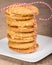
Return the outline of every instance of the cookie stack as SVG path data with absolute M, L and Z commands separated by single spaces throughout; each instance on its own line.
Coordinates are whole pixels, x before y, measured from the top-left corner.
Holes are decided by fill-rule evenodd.
M 38 46 L 38 44 L 36 42 L 36 36 L 34 32 L 34 30 L 38 29 L 37 28 L 37 23 L 35 23 L 35 29 L 34 28 L 34 22 L 37 22 L 34 20 L 34 16 L 35 14 L 36 16 L 39 12 L 38 13 L 38 8 L 36 8 L 36 7 L 32 5 L 20 6 L 20 8 L 18 4 L 17 7 L 13 7 L 16 5 L 12 5 L 12 7 L 7 8 L 5 14 L 6 18 L 6 22 L 8 26 L 7 31 L 7 35 L 9 42 L 8 40 L 8 44 L 9 48 L 15 51 L 23 53 L 30 53 L 36 50 Z M 32 11 L 33 10 L 34 11 L 34 15 L 33 16 Z M 30 8 L 32 9 L 31 11 Z

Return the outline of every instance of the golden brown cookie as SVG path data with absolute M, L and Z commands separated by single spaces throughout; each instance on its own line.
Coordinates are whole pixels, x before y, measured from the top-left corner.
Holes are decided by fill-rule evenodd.
M 16 8 L 15 5 L 10 5 L 13 6 L 6 9 L 6 14 L 7 12 L 10 16 L 12 13 L 12 16 L 16 15 L 14 14 L 22 16 L 28 15 L 32 15 L 32 10 L 36 16 L 39 12 L 38 8 L 32 5 L 22 6 L 24 7 L 20 6 L 20 8 L 18 4 Z
M 5 14 L 7 20 L 9 18 L 14 19 L 18 21 L 21 20 L 21 21 L 28 20 L 33 18 L 33 16 L 24 16 L 26 17 L 22 16 L 18 15 L 19 16 L 12 16 L 12 13 L 11 15 L 7 14 Z
M 20 43 L 9 41 L 8 43 L 9 47 L 21 49 L 25 49 L 30 48 L 36 45 L 36 42 L 32 41 L 33 42 L 24 43 Z
M 23 21 L 24 20 L 20 21 L 19 19 L 19 21 L 15 19 L 8 18 L 7 17 L 6 22 L 9 26 L 16 26 L 21 27 L 30 26 L 34 26 L 34 21 L 35 23 L 34 19 L 27 20 Z
M 29 37 L 25 38 L 19 37 L 13 39 L 9 34 L 8 36 L 8 40 L 14 42 L 20 43 L 23 42 L 21 43 L 28 42 L 34 41 L 34 37 Z
M 11 38 L 15 39 L 13 38 L 21 37 L 26 38 L 27 37 L 31 37 L 35 35 L 34 32 L 26 33 L 20 33 L 9 30 L 7 30 L 7 32 L 11 37 Z
M 9 25 L 7 29 L 15 32 L 33 32 L 34 31 L 34 27 L 20 27 L 12 26 L 10 27 Z
M 39 47 L 37 43 L 35 48 L 33 45 L 33 47 L 26 49 L 18 49 L 10 47 L 9 48 L 14 51 L 22 53 L 31 53 L 37 50 L 38 46 Z

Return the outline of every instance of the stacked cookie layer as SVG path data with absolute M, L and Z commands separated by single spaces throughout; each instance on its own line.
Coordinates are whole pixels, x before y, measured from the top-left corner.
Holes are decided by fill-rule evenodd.
M 37 29 L 37 25 L 35 22 L 35 29 L 34 28 L 34 24 L 35 20 L 34 19 L 34 15 L 33 15 L 31 10 L 29 9 L 32 8 L 34 12 L 35 13 L 33 14 L 38 14 L 38 10 L 35 6 L 31 5 L 23 6 L 24 7 L 20 6 L 19 8 L 17 4 L 17 7 L 14 8 L 15 5 L 12 6 L 14 7 L 10 7 L 7 9 L 6 10 L 5 17 L 6 15 L 6 22 L 8 26 L 7 31 L 8 34 L 7 35 L 9 41 L 8 42 L 9 49 L 10 48 L 13 50 L 18 51 L 16 52 L 29 53 L 35 51 L 37 49 L 38 45 L 36 42 L 36 36 L 34 32 L 34 30 L 36 30 Z M 34 11 L 34 10 L 35 10 L 36 11 Z

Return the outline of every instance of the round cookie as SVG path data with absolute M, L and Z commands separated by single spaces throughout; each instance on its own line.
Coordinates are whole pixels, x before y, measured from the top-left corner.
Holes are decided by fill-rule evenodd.
M 8 26 L 8 28 L 7 29 L 12 31 L 19 32 L 33 32 L 34 30 L 34 28 L 32 27 L 14 27 L 16 26 L 12 27 Z
M 24 16 L 26 17 L 22 16 L 18 15 L 19 16 L 12 16 L 12 13 L 11 15 L 5 14 L 7 20 L 8 19 L 10 18 L 13 19 L 20 21 L 19 20 L 23 21 L 21 20 L 25 21 L 23 20 L 28 20 L 33 18 L 33 16 Z
M 13 42 L 22 43 L 34 41 L 34 37 L 30 37 L 24 38 L 21 37 L 15 38 L 14 39 L 9 36 L 11 35 L 8 35 L 8 40 Z
M 34 14 L 35 15 L 39 14 L 39 12 L 38 8 L 32 5 L 22 6 L 19 7 L 20 4 L 16 4 L 18 5 L 15 4 L 10 6 L 8 6 L 10 7 L 6 9 L 6 14 L 7 12 L 10 16 L 12 13 L 12 15 L 16 14 L 17 15 L 24 16 L 29 15 L 33 15 L 32 12 L 33 10 Z
M 6 23 L 10 26 L 16 26 L 21 27 L 30 26 L 34 26 L 34 21 L 35 23 L 34 19 L 26 20 L 22 21 L 24 20 L 20 21 L 14 19 L 8 18 L 7 20 L 6 18 Z
M 33 42 L 24 43 L 20 43 L 9 41 L 8 43 L 9 47 L 21 49 L 25 49 L 30 48 L 36 45 L 36 42 L 32 41 Z
M 33 47 L 26 49 L 18 49 L 10 47 L 9 48 L 14 51 L 16 52 L 25 53 L 31 53 L 37 50 L 38 46 L 39 47 L 37 43 L 35 48 L 33 45 Z
M 9 30 L 7 30 L 7 32 L 13 39 L 16 38 L 21 37 L 26 38 L 27 37 L 31 37 L 35 35 L 36 36 L 34 32 L 26 33 L 18 33 L 17 31 L 17 33 L 13 31 Z

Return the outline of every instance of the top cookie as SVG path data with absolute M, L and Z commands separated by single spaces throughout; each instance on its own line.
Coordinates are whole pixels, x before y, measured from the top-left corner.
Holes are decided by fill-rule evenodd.
M 13 14 L 21 15 L 23 16 L 30 15 L 34 15 L 32 14 L 37 15 L 39 12 L 38 8 L 32 5 L 21 6 L 17 5 L 10 5 L 12 6 L 8 6 L 10 7 L 6 9 L 6 13 L 10 15 Z

